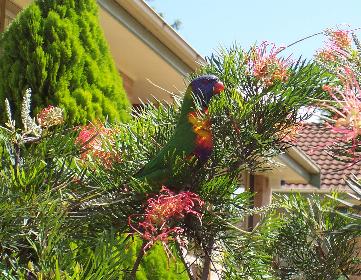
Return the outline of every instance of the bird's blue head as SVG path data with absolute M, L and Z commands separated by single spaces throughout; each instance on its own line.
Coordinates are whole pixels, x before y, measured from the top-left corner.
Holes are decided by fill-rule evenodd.
M 200 103 L 203 109 L 207 109 L 211 99 L 214 95 L 218 94 L 224 90 L 224 86 L 223 84 L 219 79 L 219 78 L 213 75 L 203 75 L 193 80 L 192 81 L 190 85 L 193 93 Z

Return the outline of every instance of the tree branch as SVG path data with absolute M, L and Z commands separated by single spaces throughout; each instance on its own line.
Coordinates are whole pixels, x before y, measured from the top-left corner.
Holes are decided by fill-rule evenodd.
M 176 249 L 180 258 L 183 263 L 185 267 L 185 269 L 187 272 L 188 276 L 190 280 L 195 280 L 195 279 L 192 273 L 191 269 L 191 265 L 188 265 L 183 255 L 183 252 L 182 252 L 180 244 L 177 242 L 175 242 Z
M 140 249 L 136 260 L 134 264 L 131 272 L 129 276 L 129 279 L 132 280 L 136 280 L 136 273 L 138 269 L 142 259 L 144 255 L 144 249 L 148 241 L 144 240 Z
M 208 280 L 209 275 L 210 271 L 211 261 L 211 255 L 213 250 L 214 242 L 214 237 L 211 237 L 205 249 L 205 258 L 202 272 L 201 279 L 202 280 Z

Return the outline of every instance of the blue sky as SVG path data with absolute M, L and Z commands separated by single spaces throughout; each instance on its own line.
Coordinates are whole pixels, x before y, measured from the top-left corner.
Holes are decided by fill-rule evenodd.
M 348 24 L 353 28 L 361 27 L 361 0 L 342 0 L 337 1 L 315 0 L 227 0 L 220 1 L 212 0 L 153 0 L 148 3 L 157 10 L 164 13 L 166 21 L 171 23 L 178 17 L 182 22 L 182 26 L 179 32 L 182 37 L 203 56 L 207 56 L 217 50 L 220 46 L 229 47 L 235 42 L 245 48 L 256 42 L 260 43 L 265 40 L 274 42 L 278 45 L 287 45 L 299 39 L 337 25 Z M 288 50 L 295 56 L 303 56 L 311 59 L 314 51 L 322 46 L 324 36 L 317 36 L 296 45 Z M 361 31 L 356 32 L 361 38 Z

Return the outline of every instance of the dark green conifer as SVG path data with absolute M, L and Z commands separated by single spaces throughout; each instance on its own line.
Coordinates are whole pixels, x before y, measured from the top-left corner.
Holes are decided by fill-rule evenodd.
M 96 0 L 59 0 L 55 1 L 43 0 L 37 0 L 18 16 L 0 38 L 0 47 L 3 51 L 0 56 L 0 110 L 3 119 L 4 106 L 3 99 L 8 98 L 11 104 L 16 104 L 16 108 L 12 108 L 17 121 L 20 121 L 20 107 L 22 96 L 27 88 L 31 88 L 33 92 L 33 108 L 36 112 L 48 104 L 57 105 L 65 109 L 67 118 L 74 123 L 84 123 L 88 120 L 103 120 L 107 118 L 111 121 L 124 121 L 129 118 L 129 102 L 124 91 L 121 79 L 113 62 L 106 42 L 98 20 Z

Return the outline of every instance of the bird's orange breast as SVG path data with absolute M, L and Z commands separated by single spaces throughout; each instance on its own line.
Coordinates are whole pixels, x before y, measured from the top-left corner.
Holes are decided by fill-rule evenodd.
M 190 112 L 188 115 L 188 120 L 191 125 L 193 130 L 196 135 L 195 144 L 195 148 L 193 154 L 198 158 L 202 160 L 207 160 L 211 154 L 213 147 L 213 140 L 211 131 L 210 127 L 211 125 L 209 117 L 207 115 L 201 116 L 195 112 Z

